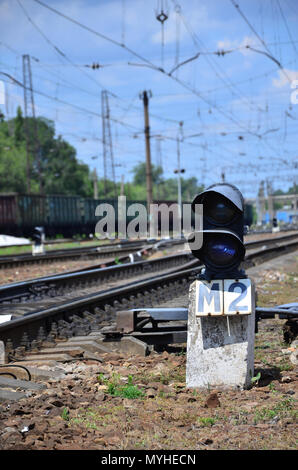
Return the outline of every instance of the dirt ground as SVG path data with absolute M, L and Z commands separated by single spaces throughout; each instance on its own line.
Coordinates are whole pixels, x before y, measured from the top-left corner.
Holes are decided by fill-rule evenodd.
M 63 380 L 49 382 L 46 389 L 16 403 L 0 403 L 0 449 L 55 450 L 160 450 L 297 450 L 297 366 L 291 360 L 294 346 L 283 343 L 282 327 L 285 320 L 269 319 L 260 321 L 255 340 L 255 369 L 252 387 L 244 391 L 212 389 L 203 391 L 186 388 L 185 381 L 186 354 L 185 347 L 173 348 L 161 353 L 155 352 L 146 357 L 134 356 L 126 357 L 115 353 L 102 356 L 102 363 L 87 361 L 55 366 L 68 372 Z M 258 293 L 258 305 L 266 306 L 297 301 L 298 256 L 297 252 L 253 269 L 252 274 L 256 281 Z

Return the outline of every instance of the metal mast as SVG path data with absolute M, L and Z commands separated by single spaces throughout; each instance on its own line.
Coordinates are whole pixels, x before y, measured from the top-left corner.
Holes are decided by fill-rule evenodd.
M 24 96 L 24 111 L 25 117 L 24 121 L 26 142 L 27 164 L 27 190 L 30 194 L 31 186 L 31 172 L 30 155 L 33 154 L 33 169 L 36 169 L 38 174 L 39 186 L 40 193 L 42 193 L 41 164 L 40 161 L 40 148 L 39 144 L 36 119 L 34 98 L 32 76 L 30 58 L 27 54 L 23 56 L 23 74 Z M 31 124 L 29 119 L 29 118 L 31 118 Z
M 101 93 L 102 117 L 102 132 L 103 152 L 104 174 L 104 187 L 105 197 L 107 194 L 107 182 L 110 172 L 114 187 L 114 195 L 117 199 L 117 193 L 115 173 L 115 168 L 113 151 L 111 130 L 110 121 L 110 114 L 108 98 L 108 93 L 105 89 Z
M 149 114 L 148 107 L 149 109 L 149 98 L 152 94 L 150 90 L 148 94 L 146 90 L 138 96 L 143 100 L 144 110 L 144 117 L 145 127 L 144 131 L 145 135 L 146 155 L 146 176 L 147 198 L 147 208 L 149 214 L 150 212 L 150 207 L 153 202 L 152 187 L 152 171 L 151 160 L 150 137 Z

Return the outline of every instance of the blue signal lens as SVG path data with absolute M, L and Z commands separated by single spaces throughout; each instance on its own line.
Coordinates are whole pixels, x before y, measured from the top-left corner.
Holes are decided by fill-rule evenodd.
M 237 257 L 237 246 L 233 240 L 226 239 L 224 240 L 210 240 L 206 247 L 206 255 L 212 264 L 222 267 L 231 265 Z

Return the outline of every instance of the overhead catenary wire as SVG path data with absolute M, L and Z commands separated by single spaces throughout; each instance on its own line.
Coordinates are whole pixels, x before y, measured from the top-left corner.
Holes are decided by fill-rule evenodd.
M 206 102 L 224 116 L 235 123 L 238 123 L 239 127 L 245 130 L 245 126 L 239 123 L 238 122 L 237 118 L 232 116 L 224 110 L 208 100 L 200 93 L 192 87 L 184 82 L 180 79 L 171 75 L 162 68 L 157 66 L 137 52 L 113 39 L 87 26 L 50 6 L 46 4 L 40 0 L 32 0 L 60 16 L 95 35 L 115 45 L 124 49 L 142 61 L 144 65 L 153 69 L 154 70 L 164 74 L 172 79 L 178 83 L 183 87 L 189 90 L 196 96 Z M 256 136 L 256 133 L 251 132 Z
M 74 67 L 78 69 L 82 73 L 90 80 L 94 82 L 103 89 L 103 85 L 98 82 L 95 78 L 91 76 L 83 70 L 82 70 L 80 66 L 76 65 L 65 53 L 50 40 L 42 30 L 32 19 L 29 15 L 21 2 L 21 0 L 16 0 L 28 20 L 44 39 L 55 51 L 57 54 L 69 63 Z
M 208 100 L 200 93 L 188 84 L 168 73 L 162 68 L 156 66 L 150 61 L 130 48 L 107 36 L 99 32 L 64 14 L 46 4 L 40 0 L 32 0 L 47 8 L 60 16 L 61 16 L 88 31 L 118 46 L 123 48 L 129 52 L 136 57 L 138 57 L 143 63 L 149 67 L 166 75 L 174 80 L 182 86 L 190 91 L 195 95 L 207 103 L 228 119 L 235 123 L 237 123 L 240 128 L 245 129 L 253 135 L 259 137 L 257 133 L 252 131 L 248 129 L 242 124 L 238 120 L 238 119 L 218 106 Z
M 261 43 L 264 47 L 266 51 L 268 56 L 277 63 L 282 72 L 289 82 L 291 82 L 290 78 L 284 69 L 282 65 L 273 55 L 268 47 L 266 43 L 260 36 L 244 14 L 237 3 L 236 4 L 235 0 L 230 0 L 233 5 L 243 19 L 249 27 L 250 29 Z
M 78 112 L 87 112 L 85 110 L 81 110 L 79 111 L 78 109 Z M 243 133 L 246 132 L 244 129 L 241 130 Z M 206 104 L 207 108 L 209 105 L 207 102 Z M 236 128 L 237 127 L 239 127 L 235 124 L 237 123 L 234 123 Z M 264 120 L 263 125 L 265 125 L 266 124 Z M 59 92 L 59 97 L 62 96 Z M 246 125 L 246 128 L 249 127 L 247 128 L 251 127 Z M 223 87 L 221 88 L 228 88 L 225 86 Z M 261 133 L 262 131 L 262 127 L 260 131 Z M 193 94 L 191 91 L 190 94 Z M 269 44 L 268 41 L 267 44 Z M 210 102 L 212 101 L 210 100 L 209 100 Z M 86 105 L 85 108 L 87 108 Z M 203 94 L 205 93 L 204 91 Z M 202 51 L 202 53 L 203 53 L 203 52 Z M 65 63 L 65 65 L 66 65 L 66 64 Z M 275 70 L 275 69 L 274 68 L 274 70 Z M 248 80 L 249 80 L 249 79 L 248 78 Z M 56 102 L 57 102 L 57 101 L 56 100 Z M 119 102 L 119 104 L 120 104 L 120 103 Z M 216 104 L 217 104 L 217 103 L 216 102 Z M 130 107 L 130 109 L 131 109 L 131 108 Z M 236 117 L 236 116 L 235 115 L 235 117 Z M 243 122 L 243 124 L 244 124 L 244 123 Z M 223 125 L 224 127 L 224 124 Z M 235 130 L 235 132 L 236 132 L 236 131 Z M 265 135 L 266 135 L 266 134 L 265 133 Z M 269 158 L 269 157 L 268 156 L 268 158 Z
M 298 53 L 295 43 L 295 41 L 294 41 L 285 16 L 279 0 L 276 0 L 277 4 L 279 8 L 280 12 L 281 15 L 286 28 L 290 41 L 296 54 Z

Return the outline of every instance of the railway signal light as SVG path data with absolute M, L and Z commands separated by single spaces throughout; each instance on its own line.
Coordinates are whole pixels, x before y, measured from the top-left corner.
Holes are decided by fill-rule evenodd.
M 41 245 L 43 243 L 44 237 L 44 231 L 43 227 L 35 227 L 34 230 L 32 237 L 33 241 L 34 241 L 35 245 Z
M 212 279 L 245 278 L 244 272 L 239 270 L 239 265 L 244 260 L 245 250 L 243 242 L 244 226 L 244 202 L 242 194 L 235 186 L 225 183 L 220 183 L 211 186 L 206 190 L 195 197 L 192 203 L 192 210 L 196 213 L 196 205 L 203 204 L 203 230 L 197 232 L 203 236 L 203 241 L 200 248 L 191 248 L 193 255 L 202 261 L 206 268 L 200 277 L 208 280 Z M 188 239 L 191 243 L 195 238 L 195 233 Z
M 44 227 L 40 227 L 38 226 L 34 228 L 34 231 L 32 237 L 34 243 L 32 246 L 32 254 L 34 255 L 39 254 L 43 254 L 44 252 L 44 240 L 45 238 Z

